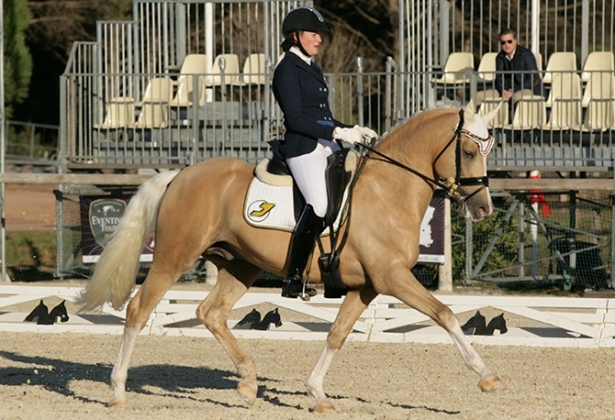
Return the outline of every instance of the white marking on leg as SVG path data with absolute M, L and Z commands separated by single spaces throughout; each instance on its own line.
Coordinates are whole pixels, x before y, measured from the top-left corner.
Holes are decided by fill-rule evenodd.
M 127 372 L 130 362 L 131 357 L 137 337 L 141 329 L 134 328 L 125 328 L 118 357 L 111 374 L 111 382 L 113 393 L 112 403 L 120 403 L 125 402 L 126 397 L 125 386 L 127 378 Z
M 480 375 L 481 379 L 493 374 L 486 366 L 479 355 L 465 336 L 458 322 L 457 322 L 454 328 L 449 333 L 451 337 L 459 349 L 466 365 Z
M 338 350 L 331 350 L 327 343 L 321 354 L 306 383 L 309 392 L 316 400 L 316 404 L 319 404 L 327 400 L 323 385 L 325 376 L 332 361 Z

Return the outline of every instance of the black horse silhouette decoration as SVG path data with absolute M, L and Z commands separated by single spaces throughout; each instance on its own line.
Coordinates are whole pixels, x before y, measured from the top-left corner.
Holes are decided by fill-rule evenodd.
M 500 331 L 500 334 L 505 334 L 508 330 L 503 313 L 495 317 L 487 324 L 486 319 L 478 310 L 475 315 L 472 317 L 461 327 L 464 332 L 468 333 L 472 327 L 474 328 L 473 335 L 492 335 L 496 329 Z
M 67 322 L 69 318 L 65 304 L 65 300 L 61 303 L 56 306 L 49 312 L 47 307 L 41 299 L 39 304 L 34 308 L 30 314 L 28 314 L 24 320 L 24 322 L 34 322 L 36 319 L 36 323 L 42 325 L 51 325 L 55 323 L 59 317 L 61 322 Z
M 252 329 L 253 326 L 261 321 L 261 316 L 260 312 L 253 308 L 252 311 L 242 318 L 233 328 L 236 329 Z
M 252 309 L 252 311 L 242 318 L 232 329 L 242 329 L 265 330 L 269 330 L 271 324 L 273 324 L 278 328 L 283 325 L 277 308 L 270 311 L 261 319 L 261 314 L 256 309 Z

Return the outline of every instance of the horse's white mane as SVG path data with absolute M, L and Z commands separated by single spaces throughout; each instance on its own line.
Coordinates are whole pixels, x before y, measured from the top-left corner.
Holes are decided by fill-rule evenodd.
M 441 109 L 455 109 L 459 110 L 459 107 L 451 104 L 443 104 L 431 107 L 430 107 L 416 111 L 408 117 L 397 122 L 391 129 L 391 131 L 395 130 L 395 129 L 418 116 L 428 111 L 436 110 Z
M 482 117 L 474 111 L 473 113 L 474 107 L 472 99 L 467 106 L 463 108 L 464 112 L 465 120 L 462 128 L 466 135 L 472 139 L 479 147 L 481 154 L 486 155 L 489 153 L 493 145 L 493 139 L 488 130 L 488 126 L 484 118 L 488 118 L 490 120 L 493 116 Z M 457 106 L 448 104 L 427 108 L 414 112 L 411 116 L 398 122 L 390 131 L 393 131 L 404 124 L 428 111 L 442 109 L 453 109 L 457 110 L 461 109 Z M 383 139 L 390 133 L 384 133 L 381 139 Z M 471 119 L 468 111 L 468 110 L 472 110 Z

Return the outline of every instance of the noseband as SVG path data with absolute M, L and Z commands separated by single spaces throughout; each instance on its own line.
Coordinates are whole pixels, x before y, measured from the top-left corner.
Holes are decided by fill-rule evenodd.
M 436 180 L 426 176 L 394 159 L 377 151 L 372 147 L 359 143 L 362 147 L 368 150 L 367 158 L 370 153 L 374 153 L 385 159 L 392 164 L 408 171 L 416 175 L 425 181 L 445 190 L 448 196 L 460 204 L 469 199 L 476 194 L 489 186 L 489 180 L 488 176 L 461 178 L 461 136 L 466 135 L 478 143 L 480 139 L 472 133 L 467 130 L 463 129 L 464 121 L 464 109 L 459 111 L 459 124 L 455 127 L 453 137 L 436 157 L 434 161 L 434 165 L 456 139 L 455 158 L 455 162 L 456 170 L 455 177 L 444 178 L 440 177 Z M 458 191 L 458 187 L 464 187 L 467 186 L 482 186 L 466 197 L 461 197 Z
M 461 138 L 462 134 L 467 136 L 479 144 L 480 149 L 480 144 L 475 135 L 467 130 L 463 129 L 464 121 L 464 110 L 459 110 L 459 122 L 457 126 L 454 130 L 454 135 L 444 148 L 434 160 L 434 165 L 452 143 L 456 139 L 455 160 L 456 172 L 454 180 L 452 177 L 445 179 L 440 177 L 438 181 L 443 185 L 448 195 L 460 203 L 469 199 L 483 189 L 489 187 L 489 180 L 488 176 L 461 178 Z M 461 197 L 457 188 L 465 186 L 482 186 L 466 197 Z

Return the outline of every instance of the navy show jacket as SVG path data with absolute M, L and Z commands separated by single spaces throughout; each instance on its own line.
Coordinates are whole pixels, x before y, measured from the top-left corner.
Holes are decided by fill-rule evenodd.
M 334 119 L 328 104 L 329 87 L 321 69 L 314 62 L 310 65 L 293 52 L 286 52 L 285 56 L 276 67 L 272 83 L 273 93 L 284 115 L 284 125 L 286 130 L 284 134 L 284 140 L 280 142 L 271 142 L 274 152 L 286 159 L 310 153 L 316 148 L 318 138 L 332 140 L 334 127 L 352 127 Z

